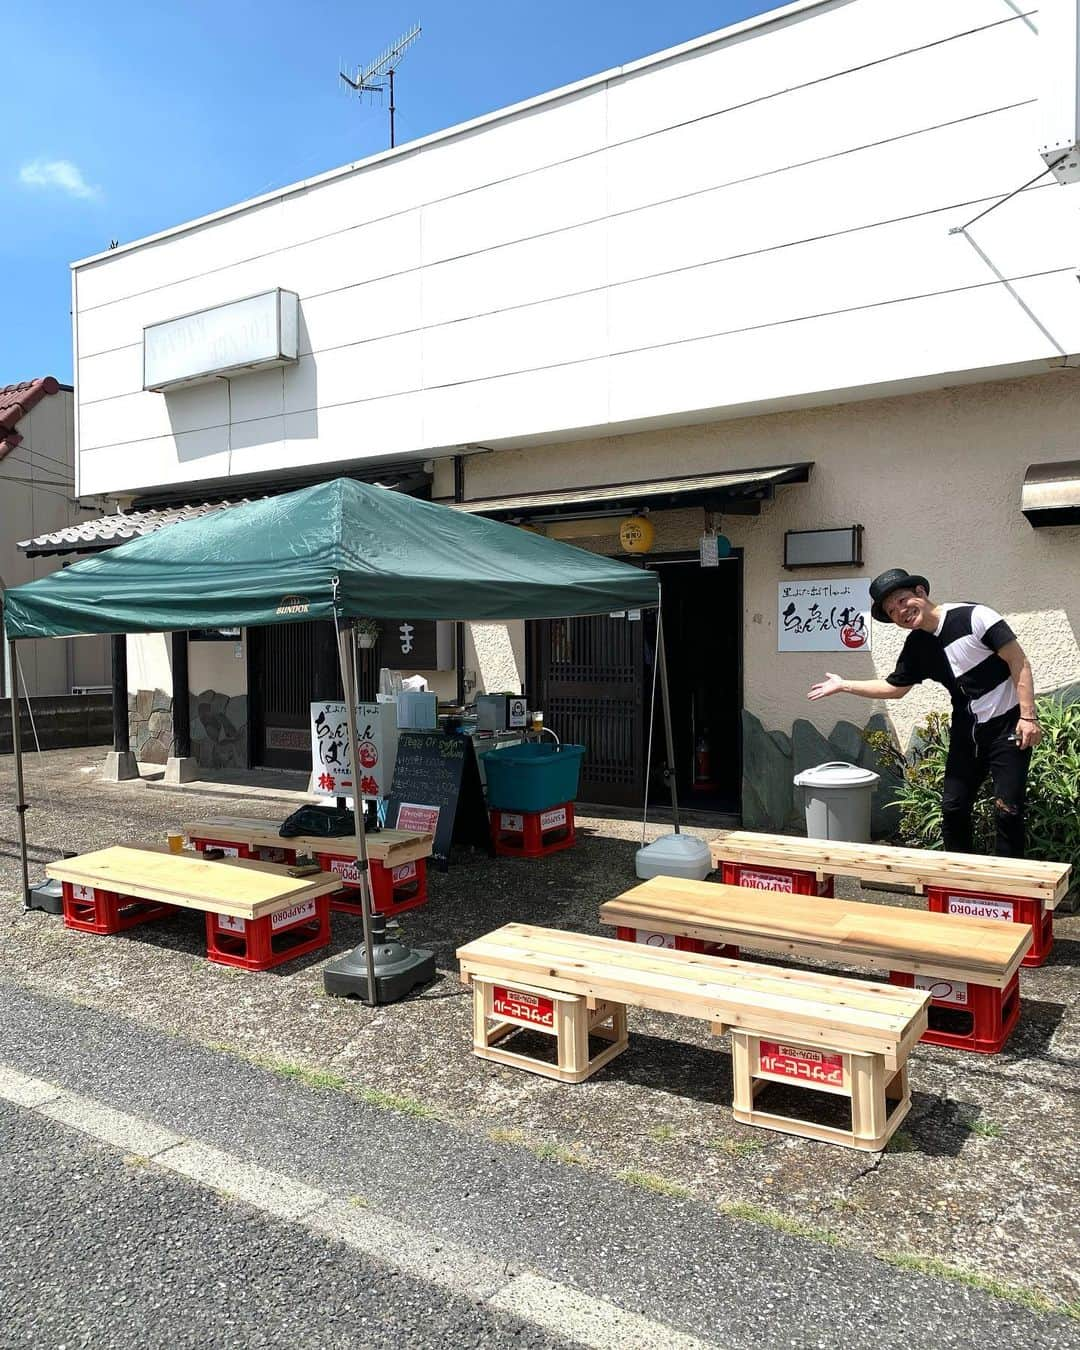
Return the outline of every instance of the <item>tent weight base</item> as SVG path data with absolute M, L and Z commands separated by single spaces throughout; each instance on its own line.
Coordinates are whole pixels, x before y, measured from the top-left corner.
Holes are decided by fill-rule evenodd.
M 54 880 L 46 880 L 30 888 L 28 910 L 40 910 L 53 915 L 61 915 L 63 910 L 62 883 Z
M 380 916 L 375 916 L 373 952 L 378 1003 L 383 1004 L 399 1001 L 415 988 L 433 981 L 436 974 L 434 952 L 421 948 L 409 948 L 398 942 L 386 940 L 384 926 L 378 922 Z M 338 997 L 356 996 L 368 1002 L 368 983 L 365 946 L 361 944 L 351 952 L 329 964 L 324 971 L 324 989 L 328 995 Z

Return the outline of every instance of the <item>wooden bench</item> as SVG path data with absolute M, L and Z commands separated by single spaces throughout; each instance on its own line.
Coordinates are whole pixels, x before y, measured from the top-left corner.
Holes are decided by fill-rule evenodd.
M 113 934 L 184 909 L 205 911 L 208 959 L 250 970 L 266 970 L 329 944 L 329 896 L 341 883 L 336 875 L 325 873 L 293 878 L 285 865 L 235 858 L 211 861 L 192 854 L 178 854 L 158 845 L 127 845 L 112 847 L 49 864 L 46 874 L 62 882 L 64 923 L 70 928 L 102 934 Z
M 359 897 L 355 839 L 351 836 L 329 838 L 322 836 L 281 837 L 279 823 L 271 819 L 218 816 L 185 824 L 182 828 L 195 849 L 222 848 L 228 855 L 277 862 L 293 862 L 298 853 L 313 856 L 323 871 L 335 871 L 341 878 L 340 890 L 330 900 L 332 910 L 360 914 L 364 909 Z M 391 916 L 419 906 L 427 902 L 426 860 L 433 850 L 433 834 L 386 829 L 366 835 L 374 907 L 377 911 Z
M 1029 927 L 870 903 L 752 890 L 736 886 L 657 876 L 600 905 L 600 922 L 616 927 L 619 939 L 736 957 L 742 946 L 799 959 L 817 959 L 887 970 L 891 983 L 926 991 L 932 999 L 923 1041 L 992 1054 L 1000 1050 L 1020 1018 L 1019 968 L 1032 939 Z
M 735 1115 L 742 1122 L 863 1149 L 881 1149 L 911 1106 L 905 1063 L 912 1046 L 926 1029 L 928 996 L 923 992 L 810 972 L 784 970 L 714 956 L 648 946 L 512 923 L 458 949 L 462 980 L 473 988 L 473 1048 L 476 1055 L 564 1081 L 577 1082 L 589 1077 L 627 1047 L 626 1006 L 636 1005 L 707 1021 L 715 1034 L 732 1033 Z M 851 1126 L 811 1121 L 764 1108 L 756 1099 L 771 1082 L 849 1099 Z M 555 1063 L 507 1046 L 527 1029 L 554 1039 Z M 599 1038 L 604 1047 L 593 1054 L 589 1037 Z
M 711 843 L 712 860 L 725 883 L 792 893 L 832 895 L 832 879 L 839 874 L 865 882 L 907 885 L 926 895 L 930 911 L 1031 925 L 1033 933 L 1032 948 L 1022 961 L 1025 966 L 1039 966 L 1047 960 L 1053 943 L 1053 910 L 1069 890 L 1069 864 L 796 837 L 739 830 L 721 832 Z

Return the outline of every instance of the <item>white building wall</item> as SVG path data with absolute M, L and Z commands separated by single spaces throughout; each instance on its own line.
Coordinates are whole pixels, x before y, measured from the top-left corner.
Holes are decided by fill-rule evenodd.
M 993 212 L 966 234 L 949 234 L 1041 168 L 1039 15 L 1007 0 L 806 0 L 799 5 L 519 107 L 76 265 L 74 272 L 81 493 L 115 492 L 334 464 L 723 418 L 1046 368 L 1079 351 L 1077 194 L 1048 181 Z M 301 296 L 301 356 L 298 365 L 159 395 L 141 391 L 142 326 L 280 285 Z
M 899 630 L 874 623 L 870 652 L 777 653 L 777 583 L 800 578 L 871 576 L 896 565 L 927 575 L 937 600 L 980 600 L 1004 613 L 1032 661 L 1037 692 L 1080 681 L 1080 526 L 1032 529 L 1020 512 L 1020 491 L 1029 463 L 1077 458 L 1080 370 L 1004 382 L 548 447 L 542 457 L 525 451 L 494 453 L 468 461 L 467 498 L 644 479 L 660 461 L 679 473 L 705 472 L 722 465 L 750 466 L 813 460 L 810 483 L 780 488 L 759 517 L 723 516 L 720 528 L 744 554 L 743 705 L 769 728 L 789 731 L 795 718 L 808 718 L 826 735 L 841 718 L 863 726 L 872 712 L 885 713 L 903 744 L 926 711 L 949 706 L 938 685 L 919 686 L 901 701 L 878 703 L 838 696 L 813 704 L 805 698 L 810 685 L 831 669 L 850 679 L 882 678 L 892 670 L 904 635 Z M 864 566 L 789 573 L 783 567 L 785 530 L 864 525 Z M 696 549 L 706 521 L 702 509 L 654 512 L 655 554 Z M 596 521 L 596 535 L 572 541 L 594 551 L 619 555 L 618 518 Z
M 87 518 L 88 513 L 79 509 L 74 499 L 74 411 L 72 390 L 62 387 L 56 394 L 44 396 L 14 427 L 23 439 L 0 463 L 0 583 L 5 589 L 57 571 L 62 561 L 55 557 L 29 559 L 17 546 L 18 540 L 57 530 Z M 107 638 L 22 642 L 17 649 L 25 686 L 32 696 L 70 695 L 72 686 L 109 686 L 112 680 Z

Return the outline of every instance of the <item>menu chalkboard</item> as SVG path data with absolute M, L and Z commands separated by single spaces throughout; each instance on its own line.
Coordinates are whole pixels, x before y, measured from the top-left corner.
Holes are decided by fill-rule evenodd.
M 434 833 L 433 860 L 444 872 L 447 868 L 452 843 L 469 844 L 490 849 L 490 834 L 475 752 L 470 738 L 434 731 L 402 731 L 399 737 L 397 755 L 387 809 L 387 820 L 397 829 L 429 830 Z

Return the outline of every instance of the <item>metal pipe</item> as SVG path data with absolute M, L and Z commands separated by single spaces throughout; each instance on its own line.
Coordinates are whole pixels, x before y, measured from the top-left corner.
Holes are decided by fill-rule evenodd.
M 379 1000 L 375 972 L 372 925 L 373 899 L 370 880 L 362 794 L 360 788 L 356 710 L 359 699 L 354 642 L 354 631 L 351 622 L 345 621 L 338 629 L 338 644 L 348 735 L 350 766 L 353 784 L 353 808 L 357 854 L 357 864 L 362 904 L 362 920 L 368 995 L 367 1001 L 370 1006 L 378 1006 Z
M 656 650 L 656 659 L 658 663 L 666 744 L 667 774 L 671 797 L 673 822 L 675 834 L 680 832 L 679 812 L 675 774 L 675 756 L 663 630 L 662 610 L 658 608 Z
M 21 715 L 18 694 L 17 666 L 13 640 L 5 643 L 6 661 L 6 674 L 11 701 L 13 752 L 15 771 L 17 829 L 21 863 L 23 894 L 23 912 L 30 909 L 30 894 L 25 819 L 25 814 L 28 808 L 25 801 L 20 723 Z

